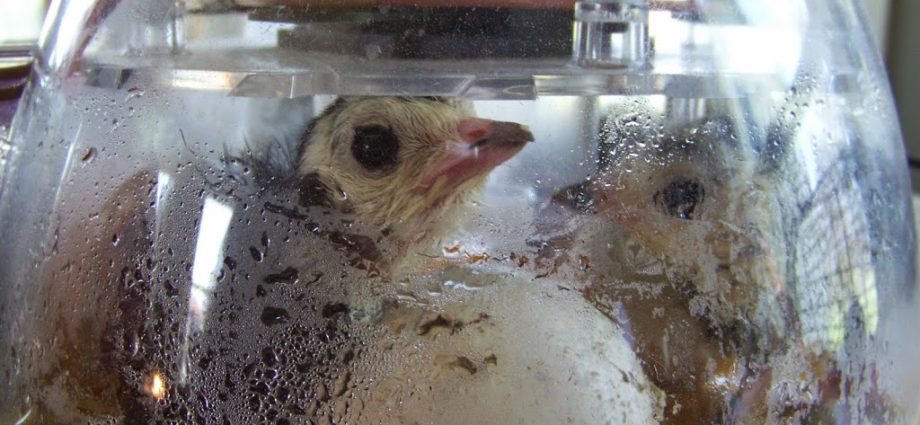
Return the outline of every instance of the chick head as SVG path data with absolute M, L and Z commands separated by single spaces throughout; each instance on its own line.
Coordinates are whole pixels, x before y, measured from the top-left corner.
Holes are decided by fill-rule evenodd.
M 732 234 L 737 238 L 748 239 L 742 229 L 753 220 L 751 204 L 757 200 L 756 164 L 732 143 L 733 128 L 727 120 L 712 119 L 687 128 L 681 128 L 640 141 L 632 140 L 631 134 L 615 132 L 609 144 L 616 145 L 620 151 L 593 180 L 589 187 L 594 208 L 602 215 L 622 225 L 654 253 L 673 258 L 698 255 L 701 250 L 724 256 Z
M 335 204 L 353 213 L 357 219 L 382 229 L 398 230 L 402 228 L 413 234 L 402 236 L 406 238 L 423 238 L 467 201 L 468 197 L 482 187 L 490 171 L 519 152 L 533 137 L 529 130 L 520 124 L 494 121 L 475 117 L 471 103 L 440 98 L 377 97 L 340 98 L 314 121 L 300 160 L 299 170 L 302 175 L 313 175 L 329 192 Z

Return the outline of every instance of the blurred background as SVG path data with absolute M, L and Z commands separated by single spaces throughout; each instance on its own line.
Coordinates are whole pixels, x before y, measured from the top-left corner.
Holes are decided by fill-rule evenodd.
M 864 4 L 868 23 L 887 67 L 898 109 L 907 152 L 906 160 L 910 165 L 915 193 L 920 187 L 920 120 L 910 118 L 920 116 L 920 81 L 917 77 L 920 73 L 920 27 L 913 23 L 920 21 L 920 0 L 859 0 Z M 30 45 L 37 39 L 42 21 L 48 6 L 49 0 L 0 0 L 0 47 Z M 4 64 L 3 50 L 0 48 L 0 67 Z
M 0 0 L 0 44 L 18 44 L 35 40 L 38 35 L 48 2 L 44 0 Z

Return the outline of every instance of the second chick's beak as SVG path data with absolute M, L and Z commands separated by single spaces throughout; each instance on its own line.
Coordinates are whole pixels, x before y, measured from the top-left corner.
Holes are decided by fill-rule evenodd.
M 434 186 L 441 185 L 445 188 L 455 188 L 475 177 L 484 176 L 494 168 L 512 157 L 523 148 L 526 143 L 534 141 L 533 135 L 526 126 L 511 122 L 503 122 L 471 117 L 461 120 L 457 126 L 457 140 L 445 141 L 445 154 L 435 160 L 434 164 L 428 167 L 415 189 L 416 193 L 426 193 Z

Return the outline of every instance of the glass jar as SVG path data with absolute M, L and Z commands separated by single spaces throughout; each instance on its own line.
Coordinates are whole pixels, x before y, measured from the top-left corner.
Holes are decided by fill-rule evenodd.
M 901 136 L 879 57 L 853 1 L 612 0 L 519 2 L 502 0 L 347 2 L 296 0 L 66 0 L 55 3 L 42 34 L 28 86 L 13 121 L 0 201 L 0 353 L 6 390 L 0 396 L 0 418 L 7 423 L 747 423 L 909 423 L 917 419 L 919 346 L 909 338 L 920 314 L 914 276 L 914 232 Z

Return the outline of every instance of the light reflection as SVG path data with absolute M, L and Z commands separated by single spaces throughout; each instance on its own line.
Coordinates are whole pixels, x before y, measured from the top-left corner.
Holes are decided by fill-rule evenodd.
M 203 324 L 211 292 L 216 285 L 224 243 L 229 225 L 233 215 L 233 209 L 209 196 L 205 201 L 202 212 L 192 269 L 192 285 L 189 302 L 190 313 L 196 324 L 195 329 L 201 331 Z
M 158 173 L 156 193 L 155 204 L 156 209 L 159 211 L 162 204 L 163 203 L 168 192 L 171 187 L 171 175 L 168 173 L 161 170 Z
M 167 388 L 166 382 L 160 372 L 154 371 L 145 386 L 146 393 L 157 400 L 162 400 L 165 396 Z
M 18 425 L 26 424 L 31 415 L 32 411 L 30 408 L 29 410 L 13 424 Z
M 224 244 L 231 219 L 233 215 L 233 208 L 213 198 L 209 197 L 205 199 L 202 210 L 192 269 L 192 281 L 189 298 L 189 315 L 186 324 L 178 382 L 183 385 L 187 382 L 189 358 L 189 349 L 190 341 L 194 333 L 203 331 L 211 294 L 216 285 L 221 263 Z
M 92 12 L 94 1 L 90 0 L 73 0 L 65 4 L 57 4 L 49 9 L 49 15 L 46 19 L 47 22 L 57 22 L 57 25 L 45 25 L 39 39 L 39 45 L 49 52 L 48 64 L 53 70 L 61 67 L 67 59 L 74 55 L 82 55 L 82 53 L 73 49 L 84 48 L 83 43 L 72 40 L 82 40 L 90 35 L 83 34 L 85 28 L 93 26 L 87 24 Z M 59 14 L 66 6 L 67 14 Z
M 163 221 L 163 215 L 168 214 L 169 210 L 166 204 L 166 200 L 172 188 L 172 178 L 170 174 L 161 170 L 158 174 L 156 182 L 156 191 L 154 203 L 154 208 L 156 219 L 154 223 L 155 227 L 155 234 L 160 234 L 160 226 Z
M 177 88 L 205 91 L 209 91 L 230 92 L 245 76 L 238 73 L 211 71 L 191 70 L 177 70 L 165 74 L 163 78 L 167 80 L 162 82 Z
M 802 35 L 809 19 L 806 7 L 803 1 L 772 2 L 758 1 L 739 2 L 737 11 L 743 18 L 743 23 L 732 23 L 736 18 L 720 14 L 716 7 L 702 5 L 700 12 L 715 19 L 719 24 L 708 23 L 678 18 L 669 10 L 654 10 L 649 13 L 649 37 L 654 40 L 656 69 L 660 72 L 670 69 L 686 71 L 685 67 L 703 67 L 692 71 L 711 71 L 710 66 L 727 73 L 747 73 L 755 75 L 771 75 L 778 78 L 784 86 L 791 84 L 798 69 L 802 54 Z M 684 60 L 701 58 L 700 62 Z

